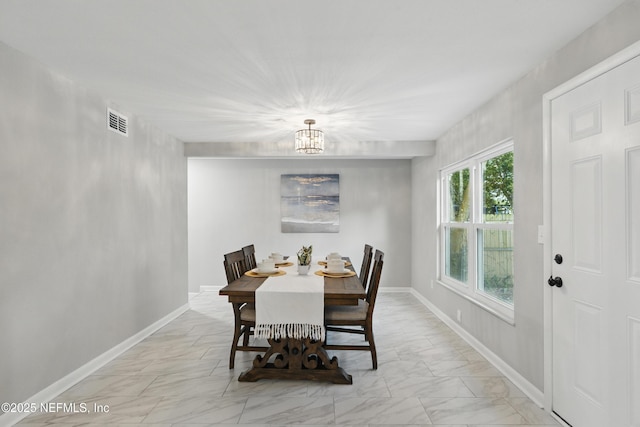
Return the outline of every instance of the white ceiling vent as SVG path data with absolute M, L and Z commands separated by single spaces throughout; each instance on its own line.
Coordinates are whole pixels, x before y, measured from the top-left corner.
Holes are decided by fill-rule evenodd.
M 107 108 L 107 127 L 111 130 L 124 136 L 128 136 L 128 118 L 114 110 Z

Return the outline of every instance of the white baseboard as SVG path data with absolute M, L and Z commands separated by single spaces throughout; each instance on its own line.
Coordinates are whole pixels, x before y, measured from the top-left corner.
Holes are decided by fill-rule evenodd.
M 508 364 L 460 326 L 459 324 L 445 314 L 413 288 L 409 288 L 409 292 L 413 295 L 440 319 L 470 345 L 498 369 L 503 374 L 522 391 L 537 405 L 542 409 L 544 406 L 544 394 L 540 390 L 521 375 Z
M 132 347 L 158 330 L 182 314 L 189 309 L 189 304 L 185 304 L 119 344 L 88 362 L 82 366 L 49 386 L 32 396 L 24 402 L 25 404 L 35 402 L 39 404 L 48 402 L 99 369 Z M 11 426 L 17 423 L 30 414 L 28 413 L 9 413 L 11 412 L 0 415 L 0 426 Z
M 200 292 L 218 292 L 221 288 L 222 290 L 222 286 L 216 286 L 213 285 L 209 286 L 200 286 Z

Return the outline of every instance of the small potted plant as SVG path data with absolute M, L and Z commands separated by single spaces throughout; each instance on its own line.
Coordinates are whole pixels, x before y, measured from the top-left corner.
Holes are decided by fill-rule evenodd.
M 298 273 L 302 275 L 308 274 L 310 268 L 311 260 L 312 249 L 312 245 L 307 247 L 303 246 L 297 253 L 298 263 Z

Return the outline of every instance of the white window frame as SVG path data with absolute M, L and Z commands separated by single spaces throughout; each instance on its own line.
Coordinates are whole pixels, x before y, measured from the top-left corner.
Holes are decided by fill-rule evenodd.
M 438 247 L 439 259 L 438 283 L 452 290 L 463 297 L 509 323 L 514 325 L 514 306 L 498 299 L 478 289 L 478 274 L 479 270 L 478 261 L 478 234 L 480 230 L 510 230 L 514 239 L 514 222 L 504 223 L 483 223 L 483 199 L 481 177 L 481 164 L 490 159 L 512 151 L 514 146 L 512 139 L 508 139 L 476 154 L 464 160 L 448 166 L 440 170 L 439 185 L 440 200 L 439 243 Z M 445 235 L 447 227 L 453 226 L 467 229 L 467 284 L 446 275 L 446 242 Z M 450 206 L 448 176 L 453 173 L 469 168 L 470 173 L 469 182 L 471 201 L 469 221 L 465 222 L 453 222 L 449 220 L 450 216 L 448 210 Z

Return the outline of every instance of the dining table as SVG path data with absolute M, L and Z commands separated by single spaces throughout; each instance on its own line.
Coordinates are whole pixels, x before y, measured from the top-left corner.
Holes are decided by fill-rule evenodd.
M 267 338 L 268 348 L 264 353 L 256 356 L 250 369 L 241 373 L 237 381 L 253 382 L 262 379 L 292 379 L 322 381 L 327 381 L 337 384 L 352 384 L 352 376 L 339 366 L 339 362 L 336 356 L 330 357 L 324 347 L 324 340 L 310 337 L 279 336 L 278 338 Z M 227 296 L 229 302 L 237 307 L 246 304 L 256 304 L 256 291 L 268 281 L 277 281 L 280 275 L 288 274 L 288 282 L 302 286 L 308 278 L 303 275 L 299 276 L 295 266 L 290 262 L 285 262 L 278 267 L 279 275 L 266 275 L 256 274 L 256 270 L 251 270 L 219 291 L 219 295 Z M 317 263 L 312 266 L 309 274 L 324 276 L 324 306 L 337 305 L 358 305 L 359 300 L 366 298 L 366 291 L 355 272 L 348 257 L 343 257 L 347 268 L 351 273 L 338 277 L 326 273 L 326 267 Z M 235 321 L 239 323 L 240 309 L 234 309 Z

